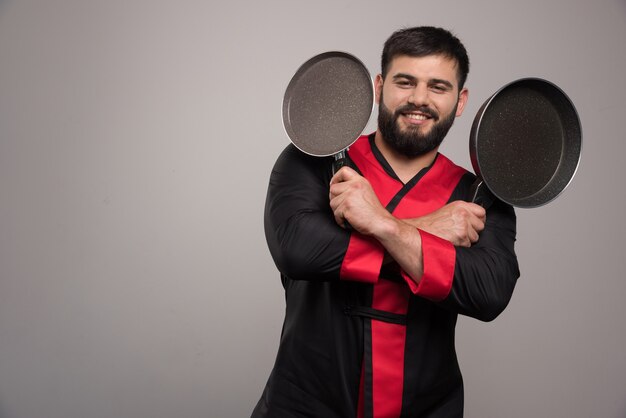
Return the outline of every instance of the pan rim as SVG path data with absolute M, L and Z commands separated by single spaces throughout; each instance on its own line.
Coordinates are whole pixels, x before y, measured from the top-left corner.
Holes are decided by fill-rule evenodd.
M 470 139 L 470 154 L 476 175 L 480 177 L 492 193 L 499 199 L 513 206 L 521 208 L 532 208 L 544 206 L 553 201 L 558 197 L 569 187 L 579 168 L 582 156 L 583 142 L 583 137 L 582 126 L 578 112 L 572 100 L 559 86 L 552 82 L 540 77 L 523 77 L 510 82 L 501 87 L 486 100 L 480 107 L 478 117 L 472 127 L 472 135 Z M 483 174 L 483 165 L 477 149 L 477 139 L 478 133 L 485 117 L 486 111 L 494 100 L 505 90 L 524 83 L 535 83 L 544 84 L 555 90 L 559 94 L 569 106 L 576 125 L 569 129 L 577 130 L 578 135 L 577 143 L 578 151 L 575 164 L 573 160 L 569 163 L 573 165 L 573 169 L 567 180 L 553 195 L 538 202 L 532 202 L 532 198 L 542 193 L 548 187 L 553 184 L 555 178 L 559 173 L 561 163 L 560 161 L 549 180 L 540 189 L 533 193 L 521 197 L 511 198 L 504 198 L 495 193 L 489 185 L 488 181 Z M 565 158 L 561 154 L 561 161 Z
M 334 49 L 318 53 L 312 56 L 299 66 L 287 83 L 281 102 L 281 125 L 286 136 L 295 147 L 302 152 L 308 155 L 316 157 L 327 157 L 332 156 L 342 151 L 346 150 L 358 140 L 362 135 L 370 121 L 375 107 L 375 91 L 373 79 L 367 67 L 359 58 L 352 54 L 342 50 Z M 367 75 L 369 90 L 372 97 L 370 110 L 368 119 L 359 133 L 347 146 L 334 152 L 326 153 L 313 153 L 306 150 L 294 142 L 287 129 L 284 113 L 285 103 L 287 99 L 287 93 L 290 87 L 298 75 L 309 66 L 312 61 L 319 61 L 326 56 L 331 57 L 341 57 L 346 58 L 356 63 L 363 71 L 364 75 Z

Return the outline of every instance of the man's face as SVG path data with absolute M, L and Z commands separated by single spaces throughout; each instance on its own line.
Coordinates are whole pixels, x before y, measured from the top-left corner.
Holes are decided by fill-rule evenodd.
M 443 56 L 434 55 L 423 57 L 398 56 L 393 59 L 384 81 L 380 74 L 376 80 L 376 96 L 379 106 L 378 127 L 386 143 L 400 154 L 410 157 L 422 155 L 438 148 L 457 116 L 462 114 L 468 95 L 466 88 L 459 92 L 457 76 L 456 61 Z

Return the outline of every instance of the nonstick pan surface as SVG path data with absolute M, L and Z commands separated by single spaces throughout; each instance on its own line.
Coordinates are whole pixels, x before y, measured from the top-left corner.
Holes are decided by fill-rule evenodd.
M 582 145 L 581 124 L 574 105 L 562 90 L 553 83 L 537 78 L 525 78 L 513 82 L 500 89 L 485 102 L 474 119 L 470 137 L 470 154 L 474 170 L 495 197 L 517 207 L 535 207 L 543 205 L 555 199 L 570 183 L 578 167 Z
M 282 110 L 283 124 L 286 132 L 293 144 L 303 152 L 316 156 L 329 156 L 339 153 L 349 147 L 361 134 L 367 125 L 374 106 L 374 89 L 371 77 L 367 69 L 360 60 L 348 53 L 336 51 L 330 51 L 315 56 L 303 64 L 292 78 L 285 92 Z

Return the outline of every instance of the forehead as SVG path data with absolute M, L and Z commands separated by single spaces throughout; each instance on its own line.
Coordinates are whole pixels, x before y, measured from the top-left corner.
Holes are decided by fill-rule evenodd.
M 457 77 L 458 73 L 457 63 L 454 59 L 441 55 L 430 55 L 422 57 L 416 57 L 404 55 L 400 55 L 393 58 L 391 62 L 387 73 L 387 77 L 393 77 L 399 74 L 407 74 L 421 80 L 439 79 L 446 80 L 452 83 L 455 87 L 459 85 Z

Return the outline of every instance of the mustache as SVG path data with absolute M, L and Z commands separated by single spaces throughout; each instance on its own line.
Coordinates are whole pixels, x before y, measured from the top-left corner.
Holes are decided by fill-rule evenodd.
M 439 113 L 433 109 L 425 105 L 419 106 L 410 103 L 405 105 L 404 105 L 394 111 L 396 119 L 401 113 L 418 112 L 427 115 L 432 118 L 436 121 L 439 120 Z

